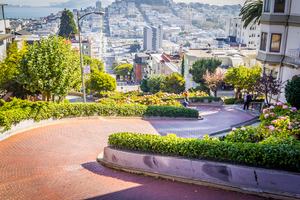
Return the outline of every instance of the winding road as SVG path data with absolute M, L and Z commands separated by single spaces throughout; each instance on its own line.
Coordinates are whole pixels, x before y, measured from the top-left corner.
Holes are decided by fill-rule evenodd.
M 100 165 L 95 161 L 97 156 L 107 144 L 106 143 L 108 137 L 111 133 L 124 131 L 128 131 L 157 134 L 163 128 L 161 120 L 151 121 L 147 121 L 140 119 L 118 119 L 101 118 L 84 120 L 78 119 L 65 121 L 55 124 L 30 130 L 14 136 L 0 142 L 0 199 L 44 199 L 96 199 L 119 200 L 200 200 L 259 200 L 264 198 L 230 191 L 200 186 L 187 184 L 158 179 L 111 170 Z M 194 121 L 176 121 L 184 124 L 195 123 Z M 170 129 L 170 123 L 164 130 Z M 175 121 L 169 121 L 172 125 Z

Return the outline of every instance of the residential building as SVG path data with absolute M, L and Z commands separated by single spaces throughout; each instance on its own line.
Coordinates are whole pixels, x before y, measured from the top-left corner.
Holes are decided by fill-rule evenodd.
M 149 75 L 154 74 L 169 75 L 176 72 L 177 73 L 181 73 L 181 69 L 180 71 L 181 65 L 181 59 L 180 55 L 176 54 L 175 55 L 171 55 L 164 53 L 160 54 L 149 54 L 149 59 L 147 60 L 148 68 L 148 69 L 152 69 L 150 70 L 151 74 Z
M 263 63 L 263 66 L 266 73 L 271 73 L 275 76 L 284 84 L 295 76 L 300 75 L 300 0 L 264 0 L 263 11 L 261 19 L 261 37 L 260 46 L 258 52 L 257 59 Z M 277 96 L 277 100 L 285 102 L 285 95 L 283 90 L 282 93 Z
M 9 25 L 7 20 L 6 20 L 3 12 L 2 11 L 4 10 L 4 6 L 6 5 L 0 4 L 0 60 L 2 60 L 6 57 L 7 53 L 7 48 L 9 44 L 12 40 L 12 36 L 8 31 L 8 27 Z
M 153 26 L 145 26 L 144 29 L 144 51 L 155 52 L 157 52 L 162 48 L 163 32 L 162 26 L 155 27 Z
M 236 43 L 246 47 L 255 49 L 258 47 L 260 39 L 260 26 L 255 24 L 251 24 L 246 28 L 242 27 L 245 26 L 240 17 L 234 17 L 236 18 L 231 18 L 227 21 L 226 26 L 226 36 L 229 38 L 230 42 Z
M 82 48 L 82 54 L 88 56 L 92 57 L 91 56 L 91 42 L 88 40 L 83 40 L 82 42 L 81 40 Z M 72 40 L 71 43 L 72 48 L 78 51 L 79 53 L 79 40 Z

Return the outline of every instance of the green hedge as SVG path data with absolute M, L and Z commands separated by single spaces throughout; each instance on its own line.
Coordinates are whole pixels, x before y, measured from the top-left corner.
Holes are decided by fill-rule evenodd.
M 117 104 L 109 105 L 111 104 L 88 103 L 85 104 L 81 103 L 76 103 L 72 104 L 68 103 L 62 103 L 32 102 L 17 100 L 13 100 L 12 102 L 6 103 L 0 108 L 0 127 L 4 127 L 4 131 L 10 129 L 12 125 L 28 119 L 33 119 L 36 121 L 52 118 L 60 119 L 61 118 L 73 117 L 96 116 L 134 116 L 138 117 L 147 116 L 175 117 L 198 118 L 198 111 L 193 109 L 189 109 L 180 107 L 166 106 L 148 106 L 136 104 Z
M 123 150 L 128 150 L 172 156 L 180 156 L 188 158 L 210 160 L 223 162 L 269 168 L 277 169 L 300 172 L 300 146 L 295 144 L 270 144 L 248 143 L 237 143 L 222 141 L 216 139 L 208 138 L 200 140 L 201 139 L 194 139 L 180 138 L 173 135 L 164 136 L 140 134 L 128 133 L 118 133 L 110 136 L 108 142 L 111 147 Z

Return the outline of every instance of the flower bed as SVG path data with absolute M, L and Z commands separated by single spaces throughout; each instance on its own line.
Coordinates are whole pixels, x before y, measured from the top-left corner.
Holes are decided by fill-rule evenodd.
M 148 116 L 173 117 L 198 118 L 198 111 L 193 109 L 189 109 L 181 107 L 167 106 L 148 106 L 136 104 L 112 104 L 114 105 L 95 103 L 76 103 L 72 104 L 68 103 L 62 103 L 36 102 L 32 102 L 16 99 L 12 100 L 14 101 L 8 103 L 4 103 L 0 108 L 0 127 L 2 127 L 6 130 L 10 129 L 12 125 L 28 119 L 33 119 L 36 121 L 53 118 L 59 119 L 63 118 L 72 117 L 99 116 L 135 116 L 139 117 Z
M 180 102 L 184 99 L 184 96 L 180 94 L 167 93 L 159 92 L 158 93 L 149 95 L 147 94 L 136 92 L 121 93 L 117 92 L 110 92 L 106 93 L 103 93 L 99 96 L 103 97 L 97 102 L 108 104 L 130 103 L 135 103 L 145 105 L 152 105 L 173 106 L 182 106 Z M 197 91 L 198 92 L 193 92 L 189 94 L 189 98 L 190 102 L 195 103 L 201 102 L 204 103 L 216 102 L 221 101 L 221 98 L 208 96 L 206 93 Z
M 196 159 L 201 159 L 239 164 L 276 169 L 300 172 L 300 144 L 279 144 L 257 143 L 245 143 L 221 141 L 219 139 L 206 137 L 203 139 L 189 139 L 176 137 L 176 135 L 160 136 L 154 135 L 127 133 L 117 133 L 110 136 L 108 142 L 110 147 L 122 150 L 126 150 L 157 154 L 169 156 L 177 156 Z

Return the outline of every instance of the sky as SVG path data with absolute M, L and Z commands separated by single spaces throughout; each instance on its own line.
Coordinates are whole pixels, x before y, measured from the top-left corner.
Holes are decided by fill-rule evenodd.
M 91 4 L 92 1 L 93 3 L 93 0 L 0 0 L 1 3 L 4 3 L 16 5 L 21 5 L 40 6 L 47 6 L 55 4 L 60 4 L 62 3 L 68 5 L 66 4 L 71 4 L 75 2 L 79 4 L 86 5 L 86 3 Z M 176 2 L 196 2 L 214 4 L 218 5 L 231 4 L 241 4 L 246 0 L 173 0 Z M 99 0 L 101 1 L 105 4 L 112 2 L 114 0 Z

